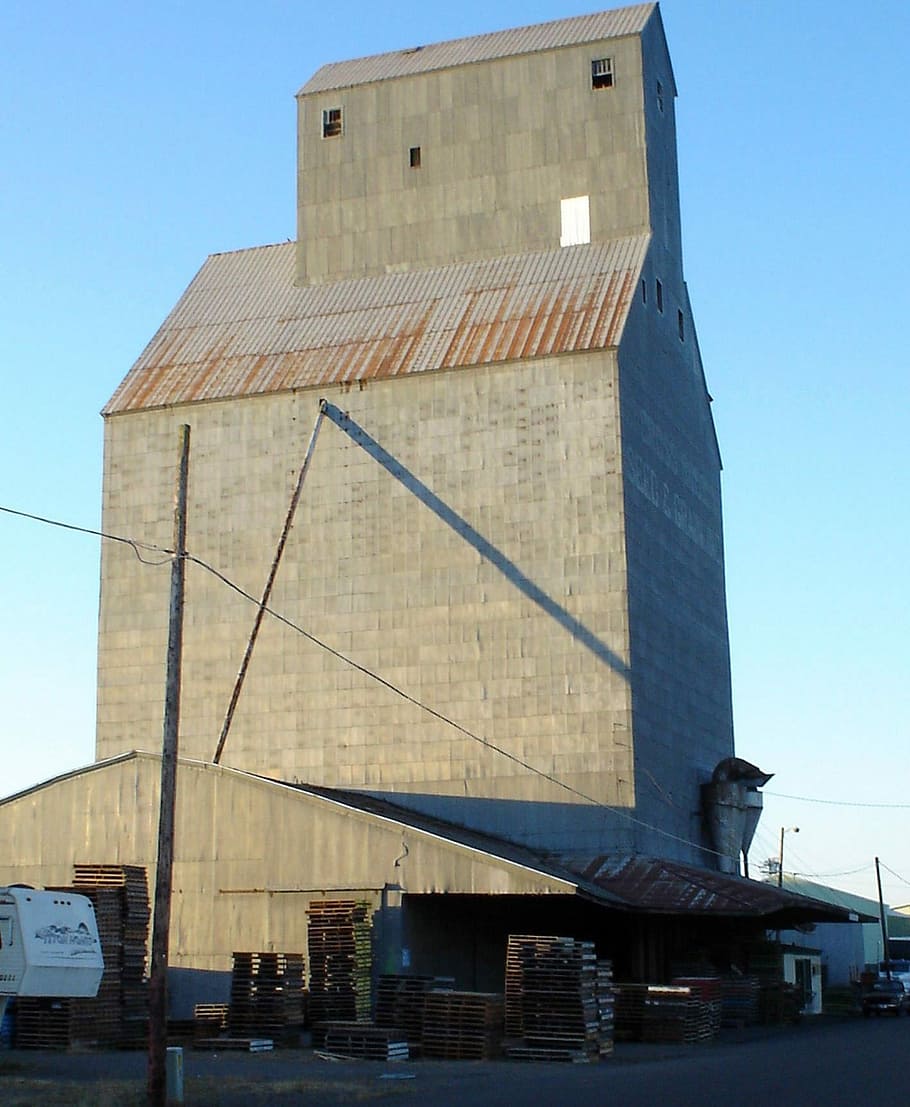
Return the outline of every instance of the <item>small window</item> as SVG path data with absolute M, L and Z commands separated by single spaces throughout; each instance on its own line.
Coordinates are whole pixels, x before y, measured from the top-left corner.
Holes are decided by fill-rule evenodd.
M 589 197 L 585 195 L 561 200 L 561 231 L 560 246 L 563 247 L 590 243 L 590 220 Z
M 613 87 L 614 81 L 614 77 L 611 58 L 599 58 L 591 61 L 591 70 L 592 88 L 597 89 L 609 88 Z
M 657 310 L 662 313 L 663 311 L 663 290 L 661 280 L 656 280 L 655 284 L 656 300 Z
M 342 135 L 342 110 L 341 107 L 323 110 L 322 117 L 322 137 L 325 138 L 337 137 Z
M 685 329 L 684 316 L 682 311 L 678 310 L 677 316 L 679 337 L 681 341 L 685 341 Z
M 664 111 L 664 91 L 663 84 L 659 81 L 656 82 L 656 96 L 658 109 L 662 114 Z
M 641 282 L 641 298 L 643 303 L 646 304 L 647 302 L 647 284 L 646 280 L 642 279 Z
M 409 164 L 411 168 L 420 168 L 421 164 L 421 149 L 418 145 L 410 148 L 409 155 Z

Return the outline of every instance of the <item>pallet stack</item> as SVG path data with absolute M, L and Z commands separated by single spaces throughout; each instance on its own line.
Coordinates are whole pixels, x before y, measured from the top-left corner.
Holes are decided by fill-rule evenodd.
M 370 1023 L 343 1021 L 330 1021 L 325 1024 L 324 1041 L 324 1050 L 332 1055 L 348 1058 L 387 1061 L 409 1059 L 409 1045 L 402 1032 L 394 1028 L 376 1026 Z
M 371 1012 L 372 936 L 371 906 L 367 903 L 350 900 L 326 900 L 312 902 L 308 909 L 307 939 L 310 975 L 309 1000 L 311 1021 L 314 1029 L 314 1041 L 318 1043 L 321 1033 L 321 1025 L 328 1021 L 367 1021 Z
M 93 889 L 116 889 L 121 897 L 122 926 L 117 959 L 119 965 L 120 981 L 121 1028 L 119 1045 L 126 1048 L 143 1048 L 147 1045 L 148 1023 L 148 982 L 146 973 L 149 941 L 150 903 L 146 870 L 143 866 L 99 864 L 75 864 L 73 889 L 90 897 Z
M 424 1057 L 453 1060 L 486 1060 L 498 1056 L 501 1051 L 504 1017 L 504 997 L 499 994 L 444 990 L 432 990 L 425 995 L 422 1046 Z
M 269 1038 L 278 1044 L 297 1040 L 304 1021 L 304 959 L 302 954 L 265 952 L 234 952 L 233 958 L 229 1018 L 230 1035 L 237 1039 Z
M 514 935 L 508 939 L 506 966 L 506 1053 L 510 1058 L 525 1060 L 588 1061 L 612 1053 L 612 968 L 609 962 L 598 964 L 593 943 L 565 937 Z
M 692 1043 L 709 1040 L 715 1036 L 718 1021 L 711 1004 L 702 1000 L 689 986 L 620 984 L 616 988 L 615 1032 L 618 1040 Z
M 379 1027 L 399 1028 L 407 1040 L 413 1056 L 422 1041 L 425 1012 L 425 999 L 428 992 L 435 989 L 454 989 L 454 977 L 412 976 L 396 974 L 386 974 L 379 977 L 377 989 L 375 1021 Z
M 193 1040 L 197 1043 L 213 1040 L 227 1034 L 229 1029 L 229 1019 L 230 1005 L 223 1003 L 199 1003 L 194 1006 L 193 1027 Z
M 65 1050 L 71 1047 L 71 1000 L 63 998 L 39 997 L 21 997 L 17 999 L 15 1026 L 15 1046 L 19 1049 Z
M 716 1036 L 722 1026 L 722 1015 L 723 995 L 721 978 L 716 975 L 687 975 L 674 977 L 671 981 L 671 985 L 689 987 L 692 995 L 698 998 L 705 1006 L 706 1010 L 704 1014 L 710 1025 L 710 1038 Z
M 144 1046 L 147 1039 L 147 983 L 145 979 L 145 960 L 148 936 L 149 908 L 145 869 L 137 866 L 103 865 L 76 865 L 73 886 L 56 889 L 61 892 L 77 892 L 91 900 L 94 907 L 104 961 L 104 970 L 97 995 L 93 998 L 65 998 L 43 999 L 20 997 L 15 1040 L 20 1048 L 57 1049 L 96 1047 L 100 1048 Z
M 721 979 L 721 993 L 722 997 L 721 1024 L 726 1027 L 739 1027 L 752 1025 L 758 1022 L 759 1014 L 759 981 L 755 976 L 726 976 Z
M 601 1058 L 612 1055 L 614 1047 L 615 991 L 613 984 L 613 966 L 611 960 L 598 960 L 596 974 L 596 992 L 599 1030 L 598 1037 L 598 1053 Z

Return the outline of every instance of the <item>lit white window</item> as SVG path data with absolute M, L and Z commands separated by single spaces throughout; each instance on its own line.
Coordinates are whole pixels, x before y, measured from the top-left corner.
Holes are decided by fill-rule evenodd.
M 341 136 L 343 131 L 343 123 L 342 110 L 340 107 L 323 110 L 322 115 L 322 138 L 328 138 Z
M 591 70 L 592 88 L 596 89 L 609 88 L 613 87 L 614 81 L 612 62 L 612 58 L 602 58 L 592 60 L 591 65 Z
M 561 200 L 561 229 L 560 246 L 563 247 L 590 243 L 590 222 L 589 197 L 585 195 L 576 197 Z

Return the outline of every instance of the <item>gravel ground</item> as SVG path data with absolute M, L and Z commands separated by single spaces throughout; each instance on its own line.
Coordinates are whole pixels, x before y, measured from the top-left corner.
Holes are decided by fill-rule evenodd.
M 198 1051 L 188 1047 L 184 1052 L 185 1103 L 190 1107 L 253 1107 L 260 1104 L 305 1104 L 314 1107 L 379 1100 L 443 1107 L 470 1104 L 571 1103 L 588 1101 L 612 1086 L 615 1092 L 631 1077 L 630 1067 L 712 1056 L 739 1043 L 813 1033 L 805 1026 L 725 1031 L 717 1041 L 693 1046 L 668 1044 L 618 1043 L 612 1057 L 591 1065 L 524 1063 L 502 1060 L 487 1062 L 443 1062 L 423 1060 L 392 1063 L 324 1060 L 308 1049 L 255 1053 Z M 138 1107 L 146 1102 L 146 1055 L 140 1052 L 66 1053 L 35 1051 L 5 1051 L 0 1054 L 0 1087 L 4 1107 Z

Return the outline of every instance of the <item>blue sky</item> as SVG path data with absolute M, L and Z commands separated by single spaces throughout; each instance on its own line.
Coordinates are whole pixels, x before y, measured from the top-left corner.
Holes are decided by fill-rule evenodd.
M 725 523 L 737 752 L 772 772 L 751 864 L 777 854 L 780 827 L 800 826 L 787 840 L 785 868 L 874 897 L 873 856 L 881 856 L 886 900 L 910 904 L 910 792 L 906 766 L 908 703 L 908 415 L 910 395 L 903 331 L 909 318 L 910 148 L 903 84 L 910 12 L 903 0 L 880 0 L 863 10 L 837 0 L 666 0 L 661 6 L 679 88 L 677 107 L 685 265 L 724 461 Z M 294 238 L 295 92 L 322 63 L 597 10 L 565 0 L 450 5 L 337 3 L 325 8 L 288 0 L 115 3 L 110 0 L 4 0 L 0 5 L 0 353 L 4 402 L 0 504 L 92 528 L 100 524 L 103 405 L 208 254 Z M 93 760 L 99 540 L 0 513 L 0 560 L 4 583 L 0 683 L 3 796 Z

